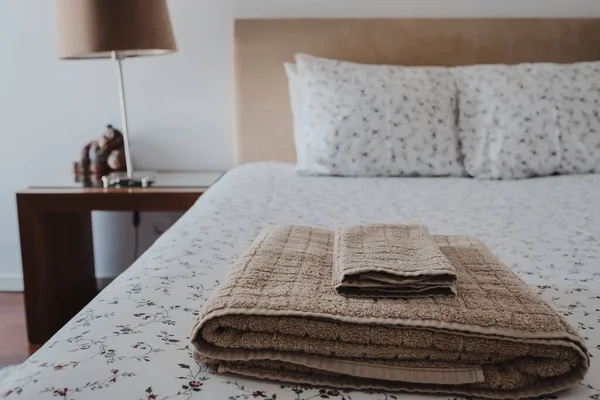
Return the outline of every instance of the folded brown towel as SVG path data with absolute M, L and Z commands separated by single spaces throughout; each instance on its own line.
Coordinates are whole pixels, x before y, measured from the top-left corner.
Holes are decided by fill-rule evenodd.
M 348 388 L 452 393 L 493 398 L 521 398 L 550 394 L 576 384 L 583 378 L 589 367 L 589 357 L 583 340 L 560 315 L 534 293 L 509 270 L 478 240 L 455 236 L 434 236 L 435 241 L 456 271 L 457 296 L 431 298 L 381 299 L 349 298 L 338 295 L 331 285 L 334 234 L 330 231 L 305 227 L 280 227 L 263 232 L 233 266 L 227 277 L 197 317 L 191 338 L 197 352 L 196 357 L 204 362 L 210 371 L 283 381 Z
M 450 263 L 437 246 L 424 225 L 371 224 L 339 229 L 335 233 L 333 264 L 333 284 L 338 293 L 350 297 L 387 297 L 391 298 L 406 297 L 446 296 L 456 294 L 454 284 L 456 273 Z

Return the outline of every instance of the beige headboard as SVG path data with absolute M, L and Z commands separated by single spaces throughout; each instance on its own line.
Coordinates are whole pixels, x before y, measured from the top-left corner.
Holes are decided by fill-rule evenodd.
M 287 83 L 283 63 L 292 60 L 295 53 L 303 52 L 319 56 L 366 63 L 409 65 L 445 65 L 450 66 L 486 63 L 553 62 L 570 62 L 600 60 L 600 19 L 272 19 L 268 20 L 236 20 L 235 25 L 236 100 L 236 163 L 271 160 L 295 162 L 295 152 L 292 131 L 292 120 Z

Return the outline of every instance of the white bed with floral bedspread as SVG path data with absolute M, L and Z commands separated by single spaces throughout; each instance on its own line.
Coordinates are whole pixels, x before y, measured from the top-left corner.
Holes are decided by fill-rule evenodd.
M 240 167 L 228 173 L 200 199 L 196 205 L 146 253 L 72 320 L 0 387 L 0 397 L 20 399 L 64 398 L 71 399 L 239 399 L 266 398 L 289 399 L 337 398 L 342 399 L 394 399 L 395 394 L 352 392 L 211 375 L 194 362 L 189 337 L 193 317 L 227 272 L 231 263 L 264 226 L 282 224 L 305 224 L 330 228 L 368 222 L 421 222 L 428 225 L 432 233 L 473 235 L 485 241 L 500 258 L 550 302 L 587 338 L 593 363 L 586 380 L 577 387 L 560 395 L 561 399 L 600 398 L 600 184 L 600 175 L 561 176 L 515 181 L 485 181 L 463 178 L 361 178 L 297 177 L 293 164 L 259 163 Z M 413 398 L 426 397 L 417 395 L 401 395 Z

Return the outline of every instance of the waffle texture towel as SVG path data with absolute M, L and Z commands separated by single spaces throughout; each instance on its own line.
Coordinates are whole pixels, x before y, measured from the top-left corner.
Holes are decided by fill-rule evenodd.
M 508 269 L 477 239 L 455 236 L 433 236 L 436 243 L 455 269 L 457 295 L 448 297 L 395 299 L 350 298 L 341 296 L 331 286 L 334 233 L 328 230 L 290 226 L 272 228 L 260 234 L 232 267 L 228 275 L 195 320 L 192 335 L 196 359 L 205 363 L 211 372 L 334 387 L 419 392 L 438 392 L 494 398 L 521 398 L 550 394 L 572 386 L 583 378 L 589 367 L 589 356 L 582 339 L 555 310 L 542 300 Z
M 454 284 L 456 273 L 453 267 L 437 246 L 424 225 L 371 224 L 339 229 L 335 232 L 333 266 L 333 284 L 338 293 L 350 297 L 386 297 L 390 298 L 409 297 L 448 296 L 456 294 Z

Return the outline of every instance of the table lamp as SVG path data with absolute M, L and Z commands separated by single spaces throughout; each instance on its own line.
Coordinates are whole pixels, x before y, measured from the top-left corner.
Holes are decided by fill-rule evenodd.
M 148 186 L 152 184 L 152 177 L 135 177 L 130 149 L 125 90 L 121 63 L 124 58 L 167 54 L 176 51 L 176 45 L 169 16 L 166 0 L 57 0 L 58 32 L 58 53 L 60 59 L 78 59 L 111 58 L 116 64 L 126 164 L 126 175 L 120 174 L 102 178 L 106 185 L 127 186 Z

